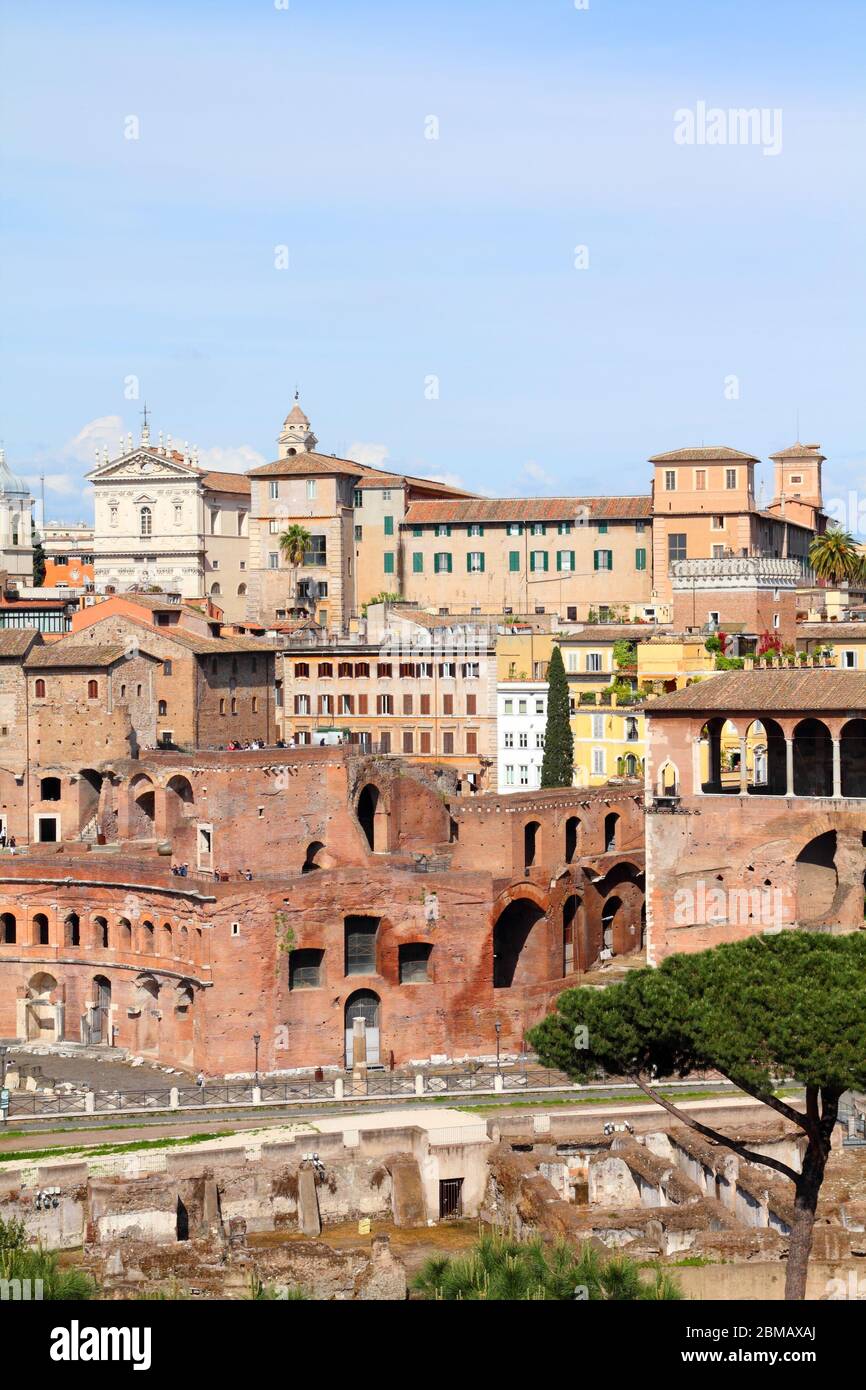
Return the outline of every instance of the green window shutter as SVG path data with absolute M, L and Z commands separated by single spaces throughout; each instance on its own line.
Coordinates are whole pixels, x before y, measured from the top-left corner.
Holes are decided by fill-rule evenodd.
M 595 550 L 593 556 L 593 562 L 594 570 L 598 571 L 599 567 L 599 560 L 600 552 L 597 550 Z
M 576 569 L 576 557 L 574 551 L 570 551 L 570 556 L 571 572 L 574 573 Z
M 517 572 L 520 568 L 520 551 L 509 551 L 509 572 Z
M 394 574 L 394 552 L 384 552 L 384 572 L 387 574 Z
M 608 530 L 608 523 L 605 521 L 600 521 L 598 524 L 598 534 L 607 534 Z
M 484 572 L 485 568 L 485 556 L 482 551 L 480 554 L 480 572 Z
M 557 571 L 561 571 L 563 566 L 562 565 L 563 556 L 564 552 L 560 551 L 557 551 L 556 558 L 556 565 Z
M 412 557 L 413 569 L 413 573 L 423 573 L 423 552 L 414 552 Z
M 417 525 L 413 526 L 413 537 L 420 538 L 423 533 L 422 527 Z
M 394 520 L 392 515 L 386 515 L 384 518 L 384 534 L 391 537 L 394 533 Z
M 466 559 L 466 564 L 467 572 L 472 572 L 471 552 L 467 552 Z
M 635 554 L 635 566 L 638 571 L 646 571 L 646 548 L 637 548 Z
M 549 566 L 549 556 L 546 550 L 543 554 L 543 570 L 546 572 Z
M 452 556 L 449 551 L 446 555 L 446 568 L 448 573 L 452 573 Z M 450 527 L 449 529 L 449 535 L 450 533 Z

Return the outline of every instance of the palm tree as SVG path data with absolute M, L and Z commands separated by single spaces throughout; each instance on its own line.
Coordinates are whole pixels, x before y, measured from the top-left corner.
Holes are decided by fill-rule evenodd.
M 547 1247 L 542 1239 L 518 1240 L 501 1231 L 481 1235 L 477 1243 L 466 1255 L 452 1258 L 437 1257 L 428 1260 L 413 1281 L 413 1289 L 426 1299 L 446 1301 L 565 1301 L 577 1299 L 635 1301 L 680 1299 L 682 1295 L 674 1280 L 657 1269 L 653 1282 L 642 1280 L 637 1262 L 623 1255 L 606 1260 L 586 1243 L 577 1252 L 563 1240 Z
M 293 571 L 293 597 L 296 597 L 298 567 L 304 562 L 305 555 L 312 546 L 312 537 L 309 531 L 300 524 L 295 523 L 289 526 L 279 537 L 279 548 L 286 558 Z
M 821 535 L 816 536 L 810 545 L 809 560 L 817 577 L 835 585 L 841 584 L 845 580 L 855 576 L 862 558 L 851 533 L 835 525 Z

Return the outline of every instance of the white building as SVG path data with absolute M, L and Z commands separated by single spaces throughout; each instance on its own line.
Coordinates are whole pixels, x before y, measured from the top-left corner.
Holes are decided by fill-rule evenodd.
M 498 790 L 504 792 L 532 790 L 540 787 L 547 713 L 548 681 L 527 681 L 507 680 L 497 684 L 497 744 Z
M 95 588 L 101 592 L 150 587 L 178 592 L 186 599 L 209 597 L 222 609 L 227 622 L 243 618 L 247 602 L 250 484 L 245 475 L 201 470 L 194 454 L 173 448 L 170 435 L 166 444 L 151 445 L 148 428 L 143 428 L 139 446 L 133 446 L 131 434 L 121 445 L 122 453 L 111 461 L 106 454 L 88 477 L 95 489 L 94 554 Z
M 31 509 L 32 501 L 29 489 L 25 482 L 11 473 L 6 463 L 4 450 L 0 450 L 0 571 L 5 571 L 10 581 L 17 585 L 33 585 L 33 533 Z

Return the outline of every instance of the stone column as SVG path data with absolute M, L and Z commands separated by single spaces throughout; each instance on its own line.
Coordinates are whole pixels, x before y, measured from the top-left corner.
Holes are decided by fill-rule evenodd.
M 747 737 L 744 735 L 739 738 L 740 752 L 740 789 L 739 794 L 742 796 L 748 795 L 748 778 L 747 755 Z
M 841 774 L 841 742 L 839 737 L 833 737 L 832 742 L 832 796 L 837 799 L 842 797 Z
M 786 737 L 785 741 L 786 745 L 786 795 L 789 799 L 794 796 L 794 750 L 793 739 Z

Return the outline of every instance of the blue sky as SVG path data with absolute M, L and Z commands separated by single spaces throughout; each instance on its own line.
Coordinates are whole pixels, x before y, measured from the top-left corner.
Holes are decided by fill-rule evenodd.
M 323 449 L 458 480 L 477 490 L 510 494 L 645 491 L 648 454 L 690 443 L 729 443 L 764 456 L 795 439 L 820 441 L 829 459 L 828 493 L 866 488 L 862 426 L 866 105 L 862 81 L 866 11 L 860 0 L 668 3 L 483 0 L 288 0 L 183 0 L 50 6 L 0 0 L 3 220 L 0 433 L 15 472 L 48 475 L 47 512 L 68 517 L 88 514 L 82 476 L 97 443 L 139 428 L 140 401 L 125 398 L 126 378 L 137 377 L 158 429 L 197 444 L 206 462 L 239 469 L 275 455 L 275 438 L 297 382 Z M 782 151 L 768 156 L 760 145 L 676 144 L 674 112 L 706 107 L 782 110 Z M 278 246 L 288 247 L 288 270 L 274 267 Z M 139 121 L 138 139 L 125 139 L 128 116 Z M 587 247 L 588 266 L 575 268 L 575 247 Z M 432 115 L 440 138 L 424 138 Z M 424 385 L 437 376 L 438 400 Z

